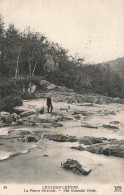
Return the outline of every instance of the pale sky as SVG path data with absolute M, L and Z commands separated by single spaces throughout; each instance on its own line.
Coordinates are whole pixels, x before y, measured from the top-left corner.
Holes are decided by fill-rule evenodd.
M 57 42 L 65 48 L 69 50 L 72 55 L 79 53 L 80 57 L 84 57 L 86 62 L 94 63 L 106 61 L 118 58 L 124 56 L 124 0 L 0 0 L 0 13 L 3 15 L 5 23 L 7 24 L 13 23 L 18 29 L 23 29 L 29 26 L 39 32 L 44 33 L 52 42 Z

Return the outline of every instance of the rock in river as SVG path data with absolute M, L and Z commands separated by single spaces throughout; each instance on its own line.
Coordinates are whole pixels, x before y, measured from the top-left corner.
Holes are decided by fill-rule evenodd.
M 101 125 L 105 128 L 110 129 L 120 129 L 118 127 L 110 125 Z
M 79 142 L 80 144 L 89 145 L 100 143 L 102 143 L 106 140 L 108 139 L 106 138 L 99 138 L 93 137 L 85 136 L 79 140 Z
M 118 157 L 120 157 L 124 158 L 124 146 L 123 142 L 122 145 L 120 140 L 120 144 L 115 143 L 101 144 L 92 145 L 88 147 L 87 148 L 88 151 L 94 153 L 99 154 L 103 154 L 108 156 L 110 155 Z
M 85 124 L 81 125 L 81 127 L 92 128 L 98 129 L 98 127 L 93 125 L 88 124 Z
M 83 169 L 81 164 L 76 160 L 70 159 L 66 159 L 68 160 L 63 163 L 61 163 L 61 165 L 63 168 L 71 170 L 79 174 L 86 175 L 88 175 L 91 171 L 92 170 L 87 171 Z
M 75 136 L 71 136 L 59 134 L 47 134 L 49 135 L 44 135 L 44 137 L 50 140 L 61 142 L 76 142 L 78 140 Z
M 72 146 L 71 149 L 75 149 L 81 151 L 87 150 L 85 148 L 80 145 L 78 146 Z

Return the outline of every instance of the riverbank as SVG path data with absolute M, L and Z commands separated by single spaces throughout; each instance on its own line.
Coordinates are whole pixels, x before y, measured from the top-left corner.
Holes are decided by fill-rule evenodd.
M 124 127 L 123 118 L 124 106 L 117 103 L 102 104 L 85 102 L 70 102 L 67 100 L 71 97 L 69 96 L 53 97 L 53 105 L 54 109 L 52 114 L 47 114 L 46 103 L 46 98 L 40 98 L 33 100 L 29 100 L 23 101 L 23 106 L 16 108 L 16 112 L 20 110 L 19 119 L 22 123 L 11 125 L 6 127 L 2 127 L 0 131 L 1 134 L 0 139 L 0 149 L 1 153 L 0 160 L 0 171 L 2 175 L 0 179 L 0 183 L 47 183 L 72 182 L 78 183 L 97 182 L 101 183 L 124 182 L 124 177 L 119 173 L 122 173 L 124 168 L 123 165 L 124 143 L 123 139 L 124 133 Z M 91 170 L 91 173 L 87 176 L 83 176 L 64 169 L 61 166 L 61 162 L 65 161 L 68 159 L 78 160 L 85 170 Z M 66 140 L 55 140 L 56 135 L 60 137 L 65 136 Z M 44 115 L 38 112 L 41 107 L 44 107 Z M 103 145 L 104 145 L 104 149 L 108 148 L 108 152 L 100 152 Z M 116 146 L 121 147 L 121 154 L 119 158 L 120 148 L 118 151 Z M 54 138 L 49 139 L 51 135 Z

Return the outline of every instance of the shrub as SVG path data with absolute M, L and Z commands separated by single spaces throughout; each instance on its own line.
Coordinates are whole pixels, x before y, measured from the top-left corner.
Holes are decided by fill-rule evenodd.
M 14 111 L 14 107 L 17 106 L 21 106 L 22 104 L 22 100 L 20 96 L 18 96 L 10 95 L 5 97 L 1 100 L 0 101 L 0 111 L 4 111 L 12 113 Z
M 34 99 L 35 97 L 35 95 L 34 94 L 30 94 L 27 92 L 23 92 L 21 95 L 21 97 L 23 100 Z

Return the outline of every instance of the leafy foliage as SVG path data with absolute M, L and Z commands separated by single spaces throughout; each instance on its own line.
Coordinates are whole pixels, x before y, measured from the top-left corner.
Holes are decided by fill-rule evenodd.
M 6 96 L 1 100 L 0 101 L 0 111 L 6 111 L 12 113 L 13 112 L 13 108 L 16 106 L 18 106 L 22 105 L 22 100 L 20 96 L 8 95 L 10 96 Z
M 59 85 L 65 86 L 73 89 L 79 93 L 88 93 L 90 92 L 103 94 L 104 95 L 116 97 L 117 96 L 124 97 L 124 87 L 123 82 L 119 75 L 112 71 L 109 65 L 104 66 L 101 64 L 89 65 L 91 64 L 84 64 L 84 58 L 81 58 L 77 55 L 74 57 L 68 55 L 68 51 L 61 47 L 59 44 L 49 41 L 47 37 L 41 33 L 33 31 L 29 28 L 21 32 L 12 24 L 9 25 L 8 29 L 5 30 L 4 26 L 4 22 L 2 16 L 0 18 L 0 75 L 2 78 L 0 85 L 0 96 L 2 100 L 7 103 L 7 99 L 8 97 L 12 99 L 12 96 L 18 98 L 29 98 L 29 94 L 27 92 L 23 92 L 23 87 L 27 88 L 30 82 L 34 83 L 40 88 L 39 82 L 41 79 L 45 79 Z M 18 103 L 14 98 L 14 104 L 20 104 L 20 100 Z M 6 75 L 7 79 L 3 79 Z

